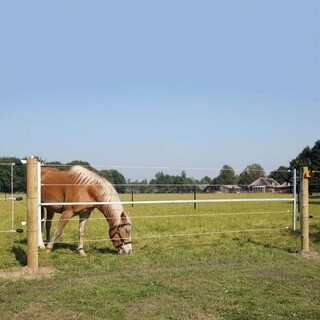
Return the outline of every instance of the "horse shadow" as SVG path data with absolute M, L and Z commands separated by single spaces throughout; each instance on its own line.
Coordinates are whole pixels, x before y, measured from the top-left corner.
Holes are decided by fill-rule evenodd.
M 94 253 L 103 254 L 114 254 L 114 255 L 118 254 L 116 250 L 111 248 L 105 247 L 103 247 L 103 248 L 94 246 L 92 247 L 84 248 L 86 253 L 90 253 L 90 251 L 93 251 Z M 53 252 L 61 250 L 68 250 L 72 252 L 78 253 L 78 246 L 74 244 L 66 243 L 56 243 L 53 248 L 52 251 Z
M 265 244 L 258 241 L 252 240 L 254 239 L 249 239 L 248 242 L 253 244 L 255 245 L 262 246 L 265 248 L 277 249 L 289 252 L 290 253 L 292 253 L 298 251 L 300 250 L 294 250 L 287 248 L 284 246 L 272 244 Z M 317 229 L 317 232 L 310 234 L 310 242 L 315 243 L 320 243 L 320 230 L 318 231 Z M 290 230 L 289 233 L 297 238 L 301 237 L 301 233 L 300 230 Z
M 247 241 L 252 244 L 262 247 L 266 249 L 274 249 L 279 250 L 291 253 L 296 251 L 294 250 L 293 250 L 285 245 L 280 245 L 268 243 L 264 243 L 260 241 L 256 240 L 254 240 L 251 238 L 250 237 Z M 288 230 L 287 232 L 293 236 L 295 237 L 299 237 L 300 233 L 298 230 Z
M 27 264 L 27 256 L 26 251 L 19 245 L 21 244 L 25 244 L 26 242 L 26 240 L 22 240 L 17 242 L 16 241 L 17 245 L 13 245 L 11 249 L 11 252 L 15 255 L 15 259 L 18 261 L 21 266 L 26 266 Z
M 27 255 L 26 250 L 20 245 L 26 245 L 27 243 L 26 239 L 23 240 L 15 241 L 15 245 L 12 246 L 11 251 L 15 256 L 15 258 L 19 263 L 22 267 L 27 265 Z M 68 250 L 72 252 L 77 252 L 77 245 L 68 243 L 56 243 L 53 248 L 51 252 L 62 250 Z M 90 248 L 90 252 L 91 251 L 98 254 L 103 254 L 118 255 L 118 251 L 112 248 L 104 247 L 103 248 L 94 246 Z
M 51 250 L 52 252 L 60 250 L 68 250 L 73 252 L 77 251 L 77 245 L 68 243 L 55 243 L 52 250 Z
M 95 247 L 91 248 L 95 252 L 101 254 L 111 254 L 116 255 L 119 253 L 114 249 L 106 247 L 101 248 L 94 246 Z
M 54 248 L 53 246 L 52 252 L 59 252 L 59 250 L 68 250 L 75 253 L 78 253 L 78 247 L 76 244 L 64 243 L 55 243 Z M 104 247 L 103 248 L 94 246 L 95 247 L 92 247 L 84 248 L 87 254 L 91 251 L 98 254 L 110 254 L 117 255 L 118 253 L 115 249 Z
M 312 242 L 316 243 L 320 243 L 320 232 L 319 232 L 315 233 L 315 234 L 311 236 Z
M 320 243 L 320 228 L 317 228 L 316 232 L 313 232 L 310 236 L 311 241 L 315 243 Z

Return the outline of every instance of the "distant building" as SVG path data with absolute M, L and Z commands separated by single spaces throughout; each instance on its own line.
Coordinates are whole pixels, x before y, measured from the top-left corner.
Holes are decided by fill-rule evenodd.
M 209 184 L 201 184 L 203 185 L 199 185 L 199 188 L 201 192 L 209 193 L 216 192 L 215 187 Z
M 237 185 L 220 185 L 222 186 L 216 185 L 212 185 L 206 184 L 208 185 L 200 185 L 199 188 L 201 192 L 212 193 L 220 192 L 223 193 L 238 193 L 242 191 L 242 188 Z
M 218 191 L 220 192 L 227 193 L 239 193 L 241 191 L 241 187 L 240 187 L 237 185 L 223 185 L 221 186 L 220 187 Z
M 261 177 L 249 185 L 249 191 L 252 192 L 264 192 L 262 193 L 269 192 L 273 192 L 278 191 L 276 190 L 280 188 L 280 183 L 279 183 L 275 180 L 273 178 Z
M 293 189 L 293 185 L 292 187 L 291 184 L 289 182 L 285 182 L 279 186 L 276 190 L 280 192 L 281 193 L 291 193 Z

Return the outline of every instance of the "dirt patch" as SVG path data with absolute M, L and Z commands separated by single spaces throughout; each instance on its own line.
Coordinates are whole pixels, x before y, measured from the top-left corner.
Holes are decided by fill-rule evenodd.
M 299 255 L 306 258 L 318 261 L 320 261 L 320 253 L 315 251 L 307 251 L 309 252 L 303 251 L 296 251 L 298 252 L 293 252 L 294 255 Z
M 183 319 L 206 320 L 215 320 L 216 318 L 211 314 L 207 313 L 203 310 L 197 308 L 193 305 L 188 303 L 182 299 L 171 296 L 158 296 L 142 298 L 129 306 L 130 312 L 123 318 L 127 320 L 150 319 L 156 319 L 160 316 L 161 319 L 175 319 L 179 318 Z
M 23 268 L 16 269 L 9 271 L 0 271 L 0 278 L 12 279 L 15 280 L 20 279 L 27 280 L 47 278 L 51 277 L 55 274 L 56 270 L 54 268 L 46 267 L 40 267 L 35 271 L 27 267 L 21 267 Z
M 69 310 L 65 310 L 57 308 L 53 303 L 48 303 L 34 302 L 27 306 L 23 310 L 16 314 L 10 319 L 15 320 L 26 320 L 35 319 L 39 320 L 58 319 L 63 319 L 74 320 L 79 319 L 77 313 Z

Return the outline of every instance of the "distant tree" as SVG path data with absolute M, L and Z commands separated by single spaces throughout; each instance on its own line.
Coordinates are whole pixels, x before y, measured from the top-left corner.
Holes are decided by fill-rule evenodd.
M 261 165 L 259 164 L 251 164 L 253 165 L 249 165 L 240 173 L 239 178 L 239 182 L 238 180 L 239 185 L 248 185 L 250 184 L 259 178 L 263 176 L 265 176 L 265 172 Z
M 12 168 L 13 168 L 13 192 L 21 192 L 25 191 L 26 173 L 26 166 L 22 164 L 20 158 L 10 157 L 0 157 L 0 192 L 9 193 L 11 192 L 11 164 L 14 164 Z
M 314 192 L 315 191 L 319 192 L 320 190 L 320 140 L 317 140 L 312 148 L 308 146 L 302 150 L 302 152 L 294 159 L 290 162 L 290 166 L 292 169 L 294 168 L 298 170 L 303 166 L 307 166 L 312 172 L 313 170 L 309 184 L 310 188 L 310 192 Z
M 96 171 L 90 164 L 90 163 L 85 161 L 79 160 L 74 160 L 65 164 L 68 166 L 72 166 L 79 165 L 87 168 L 87 169 Z
M 0 158 L 0 164 L 1 162 L 0 169 L 0 192 L 6 193 L 10 193 L 11 191 L 11 167 L 9 163 L 2 161 L 2 163 Z
M 188 178 L 185 171 L 182 171 L 180 176 L 178 176 L 172 177 L 173 184 L 176 185 L 173 189 L 173 192 L 186 193 L 190 192 L 193 190 L 193 186 L 191 186 L 195 183 L 193 179 L 192 178 Z
M 193 189 L 193 185 L 197 182 L 193 178 L 187 177 L 186 172 L 182 170 L 181 175 L 173 176 L 171 176 L 162 172 L 159 172 L 156 174 L 154 179 L 151 179 L 149 185 L 151 186 L 155 186 L 152 188 L 158 192 L 174 193 L 177 192 L 182 193 L 191 192 Z
M 139 183 L 140 185 L 138 189 L 140 193 L 148 193 L 150 192 L 150 188 L 148 187 L 148 183 L 147 179 L 144 179 Z
M 52 166 L 59 170 L 68 170 L 70 167 L 61 163 L 62 162 L 56 161 L 51 161 L 49 162 L 45 162 L 45 165 L 48 166 Z
M 320 140 L 319 140 L 315 142 L 315 144 L 311 150 L 311 166 L 312 170 L 315 170 L 320 171 Z
M 118 171 L 114 169 L 112 170 L 110 170 L 112 175 L 113 181 L 115 185 L 117 192 L 121 193 L 125 193 L 126 187 L 126 180 L 124 176 Z
M 206 184 L 204 185 L 208 184 L 211 184 L 212 183 L 212 179 L 208 176 L 203 177 L 200 181 L 200 184 Z
M 246 186 L 250 184 L 254 181 L 247 170 L 246 169 L 244 170 L 240 173 L 238 182 L 240 186 L 241 185 Z
M 281 166 L 278 169 L 271 172 L 268 177 L 271 178 L 272 178 L 281 184 L 288 182 L 292 183 L 292 174 L 289 167 Z
M 219 176 L 218 176 L 212 180 L 213 184 L 220 185 L 232 185 L 237 184 L 238 180 L 238 179 L 233 168 L 232 167 L 228 165 L 224 165 L 220 172 Z
M 13 173 L 14 177 L 13 176 L 14 188 L 14 192 L 26 192 L 26 166 L 22 164 L 20 159 L 17 159 L 15 163 L 15 165 L 13 169 Z
M 113 178 L 112 174 L 110 170 L 100 170 L 99 173 L 99 175 L 106 179 L 108 181 L 112 184 L 114 184 Z
M 118 171 L 113 169 L 114 170 L 102 170 L 98 172 L 99 174 L 100 175 L 107 180 L 112 184 L 113 184 L 115 188 L 118 193 L 125 193 L 126 189 L 126 180 L 124 176 L 119 172 Z
M 172 186 L 168 186 L 173 184 L 173 177 L 167 174 L 162 173 L 164 172 L 159 172 L 155 174 L 155 179 L 151 179 L 150 181 L 150 185 L 156 185 L 156 190 L 159 192 L 168 192 L 172 193 Z
M 147 179 L 144 179 L 140 181 L 136 179 L 135 181 L 130 181 L 132 180 L 128 179 L 127 184 L 127 192 L 132 192 L 132 189 L 134 193 L 151 193 L 152 191 L 152 187 L 151 189 Z M 132 188 L 131 186 L 132 184 Z
M 317 142 L 316 140 L 314 147 L 310 148 L 309 146 L 305 147 L 299 155 L 294 159 L 290 162 L 290 167 L 298 169 L 302 166 L 307 166 L 311 168 L 313 170 L 320 170 L 320 140 L 318 140 Z
M 311 161 L 312 155 L 311 148 L 308 146 L 307 145 L 297 157 L 290 162 L 290 166 L 291 168 L 295 168 L 297 169 L 303 166 L 307 166 L 310 167 L 312 163 L 312 159 Z
M 172 177 L 167 174 L 164 174 L 163 172 L 159 172 L 155 174 L 155 179 L 151 179 L 150 184 L 162 184 L 160 185 L 167 184 L 172 184 Z
M 61 162 L 57 161 L 48 161 L 50 162 L 45 162 L 46 165 L 56 166 L 60 166 L 63 165 Z
M 172 183 L 175 185 L 182 185 L 180 186 L 174 186 L 172 192 L 184 192 L 184 185 L 187 184 L 187 180 L 186 173 L 185 171 L 182 171 L 181 174 L 182 175 L 172 176 Z
M 311 151 L 311 170 L 315 172 L 312 174 L 310 182 L 310 191 L 313 192 L 319 192 L 320 190 L 320 140 L 318 140 L 315 144 Z

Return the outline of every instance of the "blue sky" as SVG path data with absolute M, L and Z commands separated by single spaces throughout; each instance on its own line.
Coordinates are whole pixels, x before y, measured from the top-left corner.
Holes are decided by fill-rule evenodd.
M 320 137 L 320 3 L 316 0 L 197 0 L 78 1 L 74 0 L 36 1 L 3 0 L 0 4 L 0 101 L 1 123 L 0 156 L 24 157 L 35 154 L 48 161 L 62 161 L 83 160 L 97 166 L 174 167 L 179 169 L 119 169 L 128 179 L 152 178 L 155 172 L 162 171 L 171 174 L 179 174 L 182 168 L 209 168 L 218 170 L 186 170 L 188 176 L 200 178 L 206 175 L 216 176 L 225 163 L 237 170 L 243 170 L 247 165 L 258 163 L 267 171 L 286 165 L 308 145 L 312 146 Z

